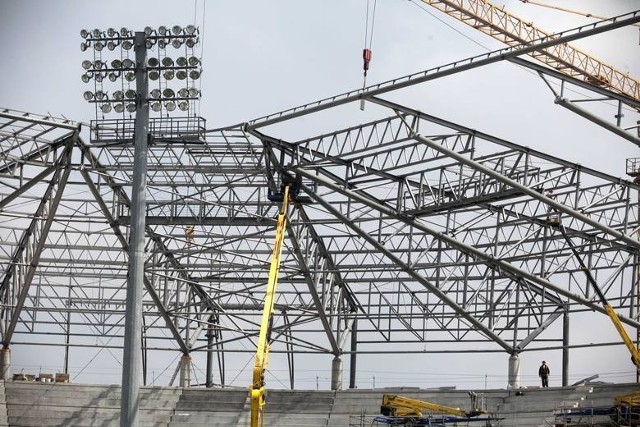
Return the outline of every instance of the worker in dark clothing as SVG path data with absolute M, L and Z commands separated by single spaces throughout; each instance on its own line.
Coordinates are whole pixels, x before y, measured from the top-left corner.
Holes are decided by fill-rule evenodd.
M 548 378 L 550 374 L 550 370 L 545 361 L 542 361 L 542 364 L 539 369 L 539 377 L 541 378 L 542 382 L 542 387 L 548 387 Z

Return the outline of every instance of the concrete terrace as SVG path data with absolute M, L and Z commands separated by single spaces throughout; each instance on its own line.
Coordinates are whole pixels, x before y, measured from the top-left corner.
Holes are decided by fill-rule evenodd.
M 112 427 L 119 426 L 120 387 L 116 386 L 8 381 L 0 383 L 0 426 L 22 427 L 51 426 L 89 426 Z M 379 414 L 382 394 L 397 394 L 466 409 L 471 405 L 467 390 L 427 390 L 395 388 L 391 389 L 331 391 L 269 390 L 265 426 L 325 426 L 329 427 L 358 426 L 371 426 L 373 418 Z M 249 422 L 248 391 L 243 389 L 189 389 L 162 387 L 142 387 L 141 392 L 140 427 L 162 427 L 247 426 Z M 613 396 L 639 390 L 638 384 L 592 384 L 573 387 L 523 390 L 518 396 L 514 390 L 476 390 L 477 394 L 484 393 L 488 410 L 502 420 L 490 424 L 494 426 L 557 426 L 554 411 L 567 411 L 583 408 L 613 406 Z M 599 422 L 609 421 L 607 417 L 567 416 L 570 420 L 566 425 L 595 425 Z M 467 425 L 487 425 L 475 422 Z

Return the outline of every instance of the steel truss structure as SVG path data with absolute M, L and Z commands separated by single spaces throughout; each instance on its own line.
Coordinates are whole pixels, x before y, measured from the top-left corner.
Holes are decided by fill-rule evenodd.
M 279 203 L 273 201 L 285 176 L 299 181 L 300 191 L 290 215 L 281 268 L 270 352 L 287 354 L 293 388 L 295 360 L 309 354 L 326 354 L 329 360 L 347 355 L 433 351 L 501 351 L 512 355 L 542 346 L 573 347 L 566 328 L 549 328 L 555 323 L 564 324 L 573 314 L 591 310 L 606 316 L 585 276 L 584 264 L 627 326 L 638 329 L 639 197 L 640 186 L 380 98 L 382 93 L 486 63 L 480 58 L 424 72 L 425 79 L 408 77 L 227 128 L 202 131 L 203 139 L 151 136 L 148 159 L 143 350 L 146 358 L 155 351 L 171 350 L 186 355 L 213 354 L 218 360 L 220 383 L 225 384 L 226 363 L 234 354 L 254 352 Z M 3 347 L 34 343 L 70 348 L 93 344 L 97 336 L 104 347 L 122 347 L 134 150 L 130 140 L 84 143 L 79 123 L 5 110 L 0 112 L 0 270 L 1 325 Z M 377 120 L 295 140 L 282 139 L 269 126 L 364 98 L 385 113 Z M 517 59 L 536 45 L 485 55 L 492 61 Z M 594 86 L 595 92 L 634 107 L 638 101 Z M 539 71 L 544 78 L 556 77 L 585 88 L 585 83 Z

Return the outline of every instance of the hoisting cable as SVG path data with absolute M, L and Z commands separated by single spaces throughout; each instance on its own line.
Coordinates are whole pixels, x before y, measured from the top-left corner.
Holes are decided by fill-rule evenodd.
M 366 79 L 372 57 L 372 51 L 371 49 L 374 29 L 377 0 L 373 0 L 373 7 L 370 14 L 370 0 L 367 0 L 367 4 L 365 22 L 365 28 L 364 47 L 362 55 L 363 61 L 363 91 L 366 86 Z M 360 105 L 360 108 L 363 112 L 365 108 L 365 101 L 362 97 Z M 371 29 L 369 33 L 369 19 L 371 16 Z

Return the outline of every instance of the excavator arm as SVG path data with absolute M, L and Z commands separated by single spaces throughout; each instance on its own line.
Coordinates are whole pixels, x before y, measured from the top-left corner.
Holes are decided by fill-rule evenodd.
M 265 374 L 268 361 L 270 340 L 272 325 L 276 290 L 280 266 L 280 257 L 286 230 L 289 195 L 290 186 L 285 186 L 283 193 L 282 206 L 277 218 L 277 225 L 275 241 L 272 254 L 259 335 L 252 380 L 252 384 L 250 392 L 251 411 L 250 424 L 251 427 L 262 427 L 264 424 L 264 410 L 266 403 L 266 397 Z

